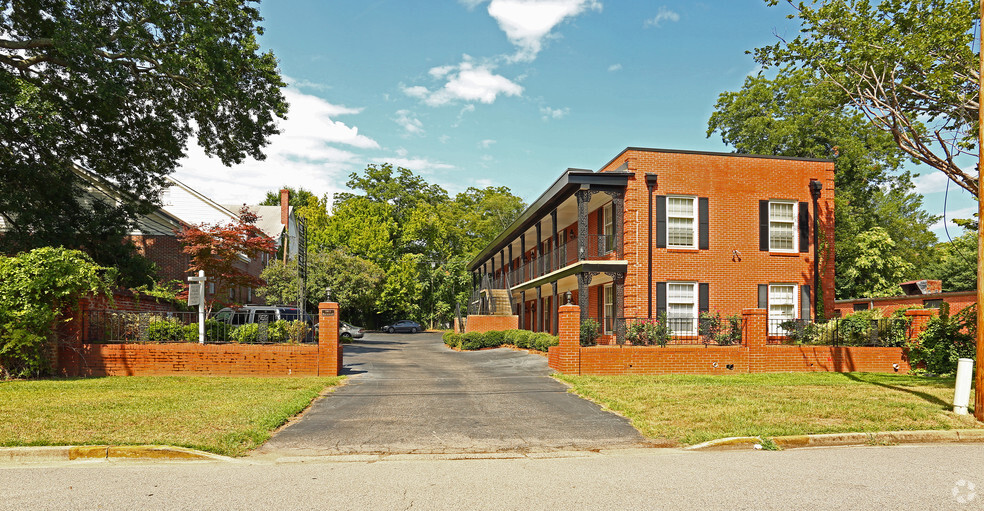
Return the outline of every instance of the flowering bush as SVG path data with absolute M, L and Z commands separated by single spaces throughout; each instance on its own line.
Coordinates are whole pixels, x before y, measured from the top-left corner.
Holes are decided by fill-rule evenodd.
M 632 345 L 657 345 L 661 347 L 665 347 L 669 341 L 670 333 L 665 313 L 661 313 L 657 319 L 646 318 L 634 321 L 627 327 L 626 338 Z

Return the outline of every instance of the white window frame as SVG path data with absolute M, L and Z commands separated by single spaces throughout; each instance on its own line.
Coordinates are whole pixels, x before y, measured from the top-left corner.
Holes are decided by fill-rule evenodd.
M 614 238 L 615 230 L 613 208 L 613 203 L 609 202 L 602 207 L 602 233 L 605 238 L 604 245 L 605 253 L 611 253 L 614 249 Z
M 667 303 L 667 321 L 672 335 L 697 335 L 698 299 L 698 287 L 696 282 L 667 282 L 667 291 L 666 295 Z M 689 314 L 684 318 L 692 320 L 691 327 L 687 329 L 673 328 L 674 324 L 673 318 L 684 317 L 672 315 L 670 312 L 674 304 L 687 304 L 691 305 Z M 673 301 L 674 295 L 670 290 L 675 286 L 685 286 L 690 288 L 690 293 L 692 298 L 690 302 Z M 679 326 L 682 322 L 677 320 L 676 324 Z
M 786 331 L 779 326 L 780 321 L 793 320 L 798 319 L 799 303 L 799 294 L 800 290 L 798 285 L 794 283 L 770 283 L 768 289 L 768 311 L 769 335 L 785 335 Z M 786 317 L 786 315 L 773 314 L 773 307 L 784 306 L 788 306 L 788 303 L 774 303 L 773 292 L 773 288 L 781 286 L 792 288 L 792 308 L 791 317 Z
M 603 285 L 602 328 L 604 334 L 608 335 L 612 334 L 613 330 L 611 327 L 614 323 L 614 314 L 615 310 L 614 303 L 614 289 L 613 284 L 609 283 Z
M 696 196 L 671 195 L 666 197 L 667 202 L 666 213 L 666 244 L 667 248 L 680 249 L 696 249 L 698 236 L 698 218 L 697 205 L 698 201 Z M 689 219 L 691 222 L 693 235 L 690 244 L 683 245 L 670 242 L 671 219 Z M 689 217 L 685 216 L 670 215 L 670 203 L 671 199 L 683 199 L 691 201 L 691 213 Z
M 798 225 L 798 209 L 799 205 L 797 201 L 793 200 L 770 200 L 768 208 L 769 222 L 768 232 L 769 240 L 769 252 L 793 253 L 797 253 L 799 249 L 798 244 L 799 238 Z M 787 204 L 792 205 L 792 217 L 791 221 L 792 231 L 792 248 L 783 248 L 773 247 L 773 242 L 772 235 L 773 229 L 772 208 L 772 204 Z

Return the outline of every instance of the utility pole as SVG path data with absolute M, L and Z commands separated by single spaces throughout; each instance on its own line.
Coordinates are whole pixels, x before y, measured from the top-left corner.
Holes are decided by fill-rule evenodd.
M 978 172 L 978 257 L 977 280 L 976 349 L 975 406 L 974 415 L 977 420 L 984 422 L 984 369 L 982 365 L 984 361 L 984 277 L 984 222 L 984 189 L 981 178 L 984 165 L 984 0 L 981 0 L 980 7 L 979 30 L 979 55 L 980 59 L 979 86 L 979 102 L 978 121 L 979 125 L 978 148 L 979 153 Z

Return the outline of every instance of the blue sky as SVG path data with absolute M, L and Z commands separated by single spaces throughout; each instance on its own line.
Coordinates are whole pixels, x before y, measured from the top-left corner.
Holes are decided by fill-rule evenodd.
M 597 169 L 627 146 L 719 151 L 731 151 L 716 135 L 706 138 L 706 124 L 719 94 L 740 88 L 745 76 L 758 70 L 747 50 L 775 42 L 777 36 L 795 37 L 798 27 L 788 6 L 767 7 L 763 0 L 736 0 L 725 2 L 657 2 L 590 0 L 330 1 L 270 0 L 260 5 L 265 31 L 260 44 L 273 50 L 290 85 L 285 91 L 292 109 L 267 150 L 268 160 L 226 168 L 193 146 L 176 177 L 223 203 L 253 202 L 282 185 L 308 188 L 319 195 L 343 190 L 348 174 L 372 163 L 388 162 L 408 168 L 455 194 L 470 186 L 504 185 L 528 201 L 534 199 L 568 167 Z M 918 180 L 928 212 L 940 214 L 946 182 L 939 173 L 929 173 Z M 951 184 L 946 217 L 969 217 L 977 206 L 970 195 Z

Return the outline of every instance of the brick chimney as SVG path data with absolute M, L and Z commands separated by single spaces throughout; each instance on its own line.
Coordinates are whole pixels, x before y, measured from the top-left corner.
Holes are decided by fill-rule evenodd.
M 289 191 L 286 189 L 281 189 L 280 194 L 281 223 L 286 226 L 288 224 L 289 210 Z

